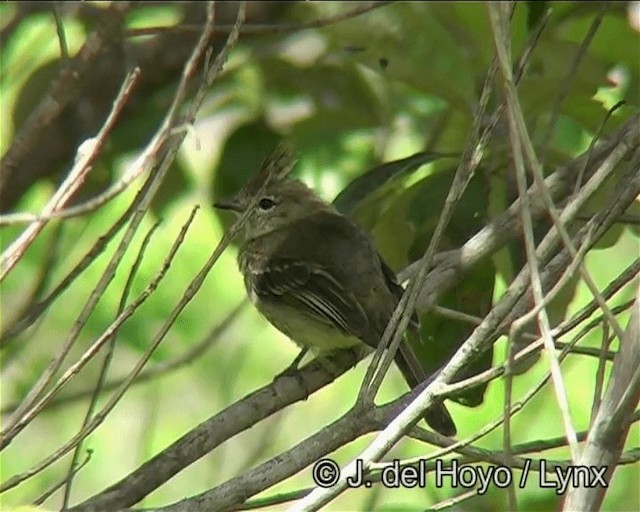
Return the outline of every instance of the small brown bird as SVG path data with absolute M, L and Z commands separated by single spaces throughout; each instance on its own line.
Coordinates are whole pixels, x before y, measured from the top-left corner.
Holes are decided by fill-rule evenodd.
M 214 206 L 241 214 L 257 204 L 245 223 L 245 240 L 239 251 L 238 260 L 248 294 L 259 311 L 277 328 L 300 346 L 319 354 L 364 343 L 373 349 L 377 347 L 394 310 L 404 290 L 397 282 L 393 271 L 385 264 L 368 234 L 354 222 L 323 201 L 303 183 L 286 177 L 294 162 L 290 150 L 280 146 L 265 162 L 259 173 L 232 199 L 218 202 Z M 425 373 L 407 342 L 403 339 L 395 355 L 395 362 L 410 387 L 414 388 L 426 379 Z M 454 436 L 457 428 L 442 402 L 433 405 L 425 414 L 426 423 L 443 435 Z M 414 314 L 411 330 L 419 337 L 418 320 Z

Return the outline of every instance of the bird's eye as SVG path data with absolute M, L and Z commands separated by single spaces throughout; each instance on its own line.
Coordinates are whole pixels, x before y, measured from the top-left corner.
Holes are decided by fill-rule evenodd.
M 260 208 L 261 209 L 266 211 L 274 207 L 276 203 L 271 199 L 267 197 L 264 197 L 259 200 L 258 204 Z

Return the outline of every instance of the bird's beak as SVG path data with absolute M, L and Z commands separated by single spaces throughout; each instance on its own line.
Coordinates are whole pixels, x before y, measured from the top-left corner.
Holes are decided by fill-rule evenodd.
M 236 197 L 230 198 L 223 198 L 216 202 L 215 202 L 213 206 L 218 209 L 230 210 L 239 213 L 243 213 L 244 209 Z

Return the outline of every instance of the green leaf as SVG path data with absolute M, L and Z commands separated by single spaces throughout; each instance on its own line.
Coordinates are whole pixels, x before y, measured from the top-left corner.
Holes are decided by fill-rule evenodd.
M 454 175 L 454 168 L 431 174 L 410 190 L 403 199 L 409 202 L 408 218 L 416 227 L 416 236 L 408 254 L 410 262 L 421 257 L 427 247 L 440 215 Z M 446 363 L 474 329 L 476 325 L 430 313 L 421 317 L 422 343 L 412 345 L 419 359 L 429 373 L 435 372 Z M 456 208 L 439 249 L 443 250 L 461 246 L 486 223 L 488 208 L 488 186 L 482 173 L 478 171 L 469 184 Z M 438 301 L 438 305 L 480 318 L 484 317 L 491 308 L 495 278 L 495 269 L 492 261 L 486 261 L 473 269 Z M 456 376 L 455 382 L 489 369 L 494 355 L 491 348 L 482 353 Z M 482 384 L 450 398 L 464 405 L 474 407 L 482 403 L 487 384 Z
M 384 259 L 395 271 L 420 258 L 425 251 L 442 210 L 454 173 L 455 169 L 446 168 L 431 174 L 408 189 L 401 184 L 383 186 L 384 194 L 379 191 L 360 203 L 354 213 L 359 222 L 369 228 Z M 476 326 L 431 313 L 421 316 L 422 329 L 421 333 L 422 343 L 409 340 L 419 359 L 428 373 L 433 373 L 443 366 Z M 460 246 L 486 222 L 489 197 L 484 175 L 478 172 L 467 188 L 446 231 L 440 250 L 444 250 Z M 488 261 L 473 269 L 439 301 L 439 305 L 478 317 L 484 317 L 491 307 L 495 277 L 495 270 L 492 262 Z M 482 354 L 457 376 L 457 381 L 490 368 L 493 356 L 492 348 Z M 452 399 L 468 406 L 476 406 L 482 403 L 486 385 L 480 385 Z M 401 168 L 400 161 L 390 163 Z
M 364 77 L 361 70 L 350 62 L 330 63 L 318 63 L 310 67 L 299 66 L 282 58 L 276 57 L 262 61 L 266 89 L 271 96 L 273 105 L 297 107 L 300 112 L 294 115 L 299 119 L 292 122 L 298 137 L 303 137 L 306 132 L 317 141 L 317 137 L 358 129 L 375 127 L 384 121 L 386 115 L 384 107 L 370 84 Z
M 151 211 L 158 217 L 162 217 L 169 206 L 182 196 L 186 194 L 191 188 L 191 184 L 188 173 L 185 169 L 181 159 L 177 158 L 172 163 L 164 179 L 152 200 L 150 207 Z
M 344 215 L 349 215 L 358 204 L 366 197 L 383 186 L 396 176 L 400 176 L 414 170 L 423 165 L 446 156 L 452 155 L 429 152 L 420 152 L 406 158 L 382 164 L 366 172 L 352 181 L 333 201 L 333 205 Z
M 620 11 L 612 2 L 588 48 L 588 54 L 595 59 L 599 59 L 606 64 L 607 71 L 618 65 L 623 65 L 629 77 L 629 82 L 627 87 L 628 95 L 628 100 L 637 104 L 639 97 L 638 92 L 640 88 L 640 44 L 638 40 L 638 34 L 632 27 L 623 4 Z M 564 22 L 557 32 L 559 37 L 578 46 L 581 43 L 591 24 L 594 14 L 588 16 L 574 16 Z M 581 75 L 588 72 L 589 63 L 583 63 L 579 69 Z
M 452 356 L 473 331 L 476 325 L 452 319 L 433 313 L 421 316 L 421 344 L 413 343 L 413 349 L 426 370 L 430 374 L 440 369 Z M 483 319 L 491 309 L 495 274 L 493 264 L 489 261 L 476 267 L 466 274 L 462 280 L 440 298 L 437 305 Z M 493 348 L 491 347 L 480 354 L 453 379 L 454 382 L 473 376 L 490 368 L 493 360 Z M 488 384 L 484 383 L 449 397 L 458 403 L 471 407 L 481 405 Z
M 434 5 L 424 2 L 405 3 L 397 2 L 350 20 L 348 31 L 340 24 L 324 27 L 321 32 L 328 35 L 330 45 L 329 52 L 334 59 L 348 59 L 363 65 L 380 74 L 380 80 L 407 83 L 427 93 L 443 98 L 462 111 L 471 112 L 475 101 L 473 64 L 459 38 L 433 15 Z M 315 4 L 317 9 L 325 12 L 323 6 Z M 471 3 L 465 6 L 471 8 Z

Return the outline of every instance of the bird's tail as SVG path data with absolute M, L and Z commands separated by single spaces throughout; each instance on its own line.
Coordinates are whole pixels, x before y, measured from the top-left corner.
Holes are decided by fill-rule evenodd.
M 411 389 L 413 389 L 428 378 L 407 342 L 403 341 L 396 352 L 395 359 L 396 364 L 400 370 Z M 456 435 L 457 430 L 454 422 L 448 411 L 442 402 L 435 402 L 425 413 L 424 418 L 428 425 L 441 434 L 447 436 L 451 437 Z

